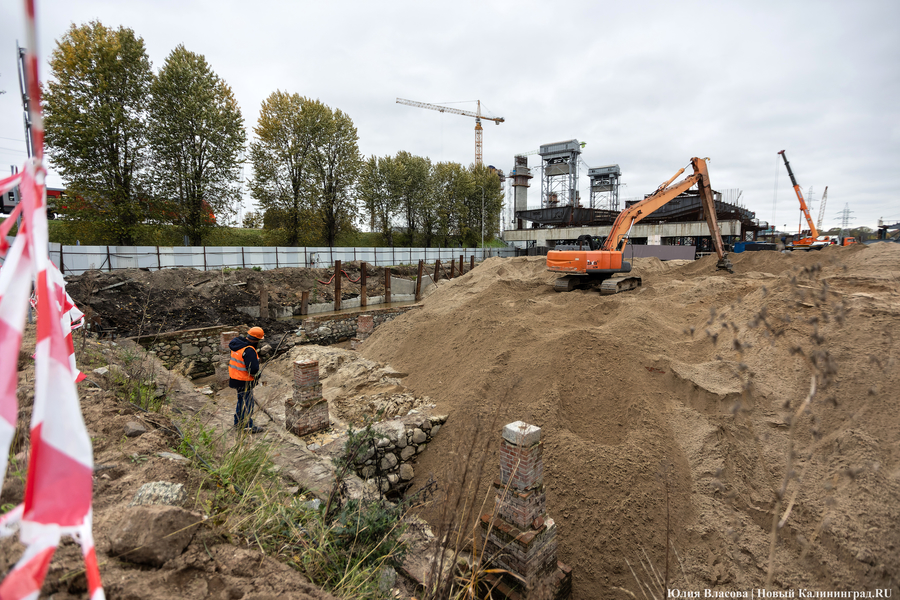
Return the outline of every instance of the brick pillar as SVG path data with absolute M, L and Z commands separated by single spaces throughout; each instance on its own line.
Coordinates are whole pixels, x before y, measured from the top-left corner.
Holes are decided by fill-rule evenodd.
M 293 397 L 285 400 L 285 425 L 287 430 L 297 435 L 301 436 L 325 429 L 330 425 L 327 402 L 322 396 L 322 386 L 319 380 L 319 372 L 318 361 L 295 361 L 293 369 Z
M 486 540 L 484 556 L 496 556 L 493 565 L 512 572 L 526 582 L 525 587 L 515 580 L 502 581 L 504 593 L 508 598 L 528 598 L 533 591 L 544 597 L 558 599 L 568 598 L 571 592 L 571 569 L 557 560 L 557 527 L 546 511 L 546 494 L 544 489 L 541 432 L 539 427 L 518 421 L 503 427 L 500 451 L 500 478 L 494 482 L 496 493 L 494 514 L 482 514 L 480 523 L 482 535 Z M 548 588 L 553 592 L 548 596 L 544 595 Z
M 373 315 L 369 314 L 362 314 L 358 316 L 357 323 L 357 333 L 360 334 L 370 335 L 374 330 L 374 319 Z
M 229 377 L 228 367 L 230 360 L 230 350 L 228 346 L 231 340 L 238 335 L 237 331 L 220 332 L 219 349 L 219 354 L 220 358 L 215 366 L 215 372 L 216 376 L 215 380 L 217 385 L 223 388 L 228 385 Z
M 357 335 L 351 339 L 351 349 L 356 350 L 361 343 L 370 336 L 374 329 L 374 319 L 373 315 L 367 314 L 360 314 L 357 319 Z

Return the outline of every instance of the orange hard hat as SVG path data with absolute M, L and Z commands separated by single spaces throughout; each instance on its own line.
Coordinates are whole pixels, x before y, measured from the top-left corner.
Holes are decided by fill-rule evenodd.
M 262 340 L 264 337 L 264 332 L 262 328 L 258 327 L 253 327 L 248 330 L 248 336 L 252 337 L 258 340 Z

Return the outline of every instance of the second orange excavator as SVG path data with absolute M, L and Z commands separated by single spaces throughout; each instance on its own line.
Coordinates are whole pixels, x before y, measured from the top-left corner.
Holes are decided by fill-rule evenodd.
M 717 220 L 714 201 L 705 158 L 691 158 L 694 173 L 676 184 L 671 183 L 684 172 L 684 167 L 645 199 L 623 210 L 617 217 L 607 237 L 597 248 L 591 236 L 580 237 L 576 248 L 549 251 L 547 255 L 547 266 L 550 271 L 565 274 L 554 282 L 554 290 L 562 292 L 588 288 L 599 284 L 601 294 L 614 294 L 641 286 L 641 278 L 637 276 L 617 276 L 631 271 L 631 264 L 622 258 L 632 228 L 638 222 L 696 184 L 698 186 L 706 220 L 718 258 L 717 268 L 732 272 L 732 264 L 726 255 Z

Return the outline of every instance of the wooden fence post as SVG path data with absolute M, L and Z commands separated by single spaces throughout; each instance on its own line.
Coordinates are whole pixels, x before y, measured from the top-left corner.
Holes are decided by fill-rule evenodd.
M 308 309 L 309 291 L 303 291 L 301 294 L 301 302 L 300 315 L 308 315 Z
M 419 259 L 418 264 L 418 270 L 416 283 L 415 294 L 415 301 L 419 301 L 421 298 L 421 285 L 423 276 L 424 268 L 424 260 Z
M 360 288 L 360 306 L 364 308 L 367 306 L 367 263 L 362 261 L 361 265 Z
M 334 286 L 335 290 L 334 295 L 334 310 L 337 311 L 341 310 L 341 282 L 342 278 L 341 265 L 341 260 L 334 260 L 334 266 L 335 270 L 334 275 Z

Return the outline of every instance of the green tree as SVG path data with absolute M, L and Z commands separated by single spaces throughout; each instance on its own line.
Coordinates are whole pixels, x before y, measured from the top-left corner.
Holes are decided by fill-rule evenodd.
M 416 234 L 423 219 L 423 211 L 430 192 L 431 163 L 428 158 L 416 156 L 404 151 L 397 153 L 396 160 L 399 164 L 402 183 L 400 198 L 400 203 L 404 218 L 410 246 L 415 244 Z
M 390 157 L 378 158 L 372 156 L 362 165 L 357 187 L 358 197 L 369 216 L 371 229 L 380 233 L 385 244 L 392 247 L 394 243 L 393 236 L 393 221 L 400 208 L 400 195 L 402 180 L 399 162 Z
M 304 230 L 309 231 L 320 226 L 315 198 L 317 187 L 317 170 L 312 158 L 326 134 L 332 115 L 329 107 L 316 100 L 310 100 L 299 95 L 276 91 L 263 101 L 257 126 L 253 129 L 258 139 L 249 146 L 253 175 L 250 184 L 251 194 L 265 211 L 279 216 L 278 227 L 284 230 L 286 244 L 296 246 L 302 240 Z
M 357 131 L 350 117 L 338 109 L 334 109 L 325 123 L 323 134 L 318 140 L 311 162 L 314 170 L 316 186 L 315 201 L 324 230 L 325 240 L 328 246 L 334 246 L 338 233 L 351 230 L 359 211 L 355 196 L 354 187 L 362 164 L 362 160 L 358 149 L 358 136 Z
M 434 207 L 429 216 L 429 226 L 434 232 L 435 238 L 440 245 L 449 246 L 454 239 L 457 243 L 467 234 L 468 210 L 466 199 L 473 194 L 474 182 L 470 172 L 458 163 L 437 163 L 434 169 L 432 184 L 432 191 L 434 198 Z
M 193 246 L 201 244 L 203 235 L 215 227 L 217 217 L 224 222 L 235 213 L 240 196 L 240 157 L 246 141 L 243 117 L 230 87 L 215 74 L 203 56 L 189 51 L 180 45 L 171 52 L 152 86 L 152 99 L 150 105 L 150 138 L 154 167 L 154 193 L 165 205 L 167 219 L 179 228 Z
M 469 167 L 474 186 L 473 192 L 466 200 L 467 209 L 466 213 L 469 217 L 468 230 L 475 233 L 474 238 L 470 235 L 467 239 L 471 245 L 476 246 L 480 245 L 483 231 L 483 238 L 486 242 L 492 239 L 499 231 L 500 214 L 502 210 L 503 192 L 499 177 L 495 171 L 483 165 L 473 165 Z
M 43 110 L 48 155 L 74 199 L 66 213 L 70 219 L 110 232 L 119 244 L 132 245 L 141 222 L 153 214 L 155 206 L 146 201 L 145 190 L 148 97 L 153 75 L 143 41 L 129 28 L 109 29 L 97 21 L 79 26 L 73 24 L 57 44 L 50 61 L 52 79 L 47 83 Z
M 242 226 L 249 229 L 257 229 L 263 227 L 263 214 L 257 211 L 249 211 L 243 215 Z

